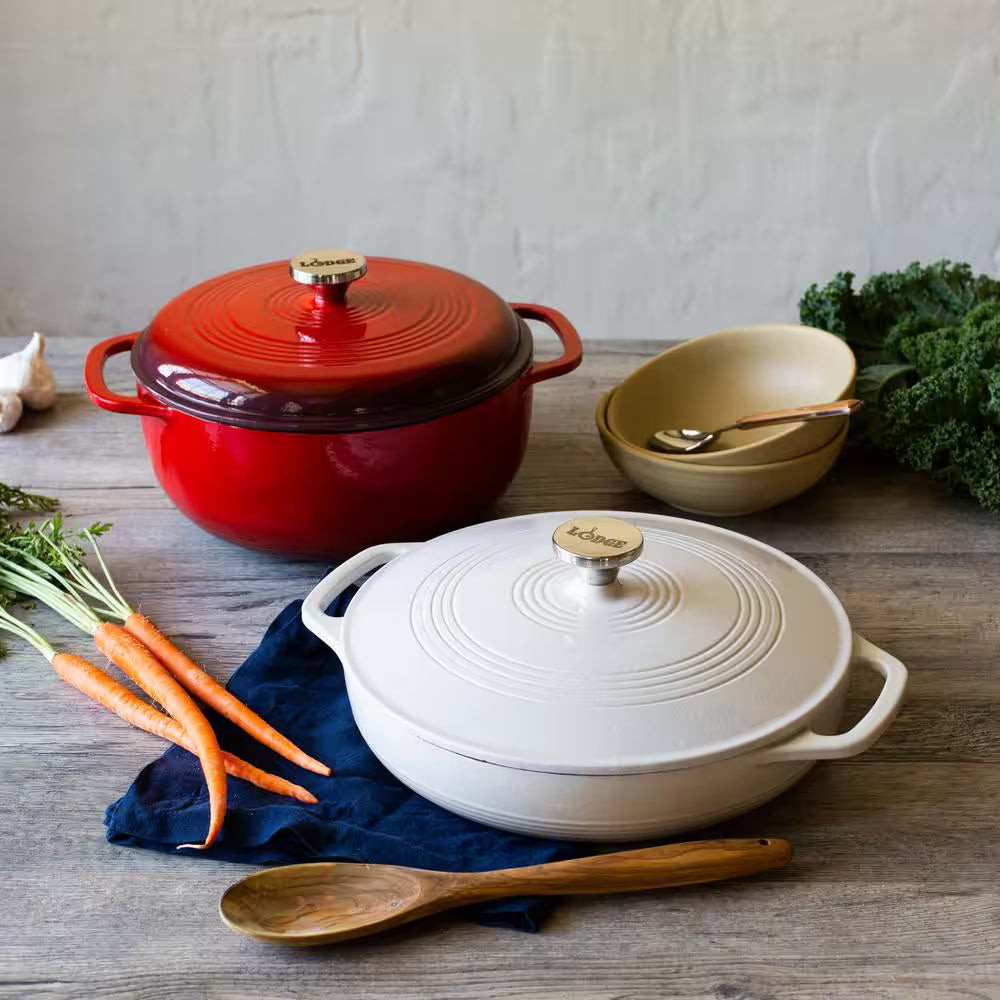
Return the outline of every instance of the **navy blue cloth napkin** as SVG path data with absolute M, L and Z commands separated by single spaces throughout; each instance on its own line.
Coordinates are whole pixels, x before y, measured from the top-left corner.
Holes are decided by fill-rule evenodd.
M 231 679 L 227 688 L 302 748 L 335 769 L 327 779 L 289 763 L 216 714 L 208 712 L 223 747 L 254 764 L 308 788 L 321 801 L 308 805 L 258 789 L 244 781 L 230 780 L 228 809 L 222 836 L 209 850 L 183 853 L 254 864 L 293 863 L 320 859 L 393 864 L 436 870 L 482 870 L 536 864 L 586 853 L 567 843 L 504 833 L 455 816 L 407 789 L 377 761 L 354 724 L 339 658 L 301 623 L 300 602 L 296 600 L 273 621 L 262 641 Z M 144 768 L 124 796 L 106 810 L 107 839 L 112 843 L 173 853 L 177 844 L 201 841 L 208 824 L 208 798 L 196 757 L 175 746 Z M 481 923 L 534 931 L 551 906 L 550 899 L 514 899 L 478 906 L 468 913 Z M 341 615 L 350 596 L 344 596 L 330 611 Z

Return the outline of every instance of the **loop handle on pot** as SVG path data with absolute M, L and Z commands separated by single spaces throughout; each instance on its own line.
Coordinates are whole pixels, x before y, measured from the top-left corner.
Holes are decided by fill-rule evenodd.
M 367 574 L 396 558 L 418 547 L 420 543 L 387 543 L 368 548 L 352 557 L 330 572 L 320 583 L 316 585 L 303 602 L 301 612 L 303 622 L 314 634 L 334 649 L 338 654 L 342 652 L 341 643 L 344 618 L 326 615 L 326 610 L 336 597 Z
M 556 333 L 565 349 L 563 355 L 556 359 L 543 362 L 533 362 L 524 376 L 529 384 L 553 378 L 567 373 L 577 368 L 582 360 L 582 345 L 577 331 L 563 314 L 554 309 L 539 305 L 520 303 L 511 303 L 511 309 L 524 320 L 536 320 L 544 323 Z
M 84 373 L 86 388 L 91 399 L 98 406 L 109 411 L 125 413 L 147 417 L 167 418 L 170 412 L 169 408 L 157 402 L 133 396 L 126 396 L 113 392 L 106 383 L 103 372 L 106 361 L 113 356 L 131 350 L 139 335 L 139 331 L 113 337 L 99 343 L 89 351 L 86 359 Z
M 638 527 L 622 519 L 607 517 L 579 517 L 563 523 L 554 532 L 552 538 L 553 550 L 561 560 L 577 567 L 586 583 L 595 586 L 605 586 L 615 582 L 621 568 L 637 559 L 642 552 L 644 542 L 642 533 Z
M 842 734 L 822 735 L 808 730 L 797 734 L 782 744 L 762 750 L 757 759 L 766 763 L 846 758 L 861 753 L 876 742 L 897 714 L 907 682 L 907 670 L 900 661 L 855 633 L 852 654 L 852 669 L 860 664 L 881 674 L 885 680 L 882 690 L 868 712 L 853 728 Z

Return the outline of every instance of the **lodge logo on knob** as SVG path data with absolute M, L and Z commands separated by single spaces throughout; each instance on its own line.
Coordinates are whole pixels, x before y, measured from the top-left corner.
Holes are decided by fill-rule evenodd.
M 357 257 L 352 257 L 336 259 L 320 259 L 315 257 L 310 260 L 302 260 L 298 261 L 298 266 L 303 267 L 326 267 L 354 265 L 358 263 Z
M 609 548 L 619 549 L 624 547 L 628 544 L 628 540 L 606 536 L 598 533 L 594 527 L 583 529 L 575 525 L 569 526 L 566 533 L 571 536 L 576 536 L 579 540 L 605 546 Z

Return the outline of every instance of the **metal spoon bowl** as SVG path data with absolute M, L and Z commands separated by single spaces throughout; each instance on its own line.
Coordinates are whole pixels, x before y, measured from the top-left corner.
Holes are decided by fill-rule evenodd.
M 817 420 L 853 414 L 863 406 L 863 401 L 856 399 L 845 399 L 829 403 L 812 404 L 746 416 L 712 431 L 706 431 L 689 428 L 666 429 L 653 432 L 648 441 L 648 447 L 653 450 L 669 454 L 687 454 L 705 450 L 724 432 L 785 423 Z

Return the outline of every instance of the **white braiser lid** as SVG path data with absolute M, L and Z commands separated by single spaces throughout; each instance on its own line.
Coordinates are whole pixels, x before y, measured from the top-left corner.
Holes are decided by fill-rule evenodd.
M 350 685 L 358 685 L 421 738 L 456 753 L 507 766 L 562 773 L 614 773 L 668 769 L 733 755 L 794 731 L 839 683 L 848 668 L 852 636 L 846 613 L 829 588 L 803 565 L 767 545 L 719 527 L 667 516 L 605 512 L 564 512 L 532 515 L 479 524 L 438 537 L 398 557 L 369 578 L 346 610 L 342 647 Z

